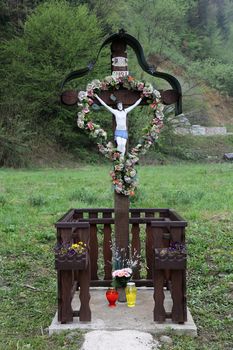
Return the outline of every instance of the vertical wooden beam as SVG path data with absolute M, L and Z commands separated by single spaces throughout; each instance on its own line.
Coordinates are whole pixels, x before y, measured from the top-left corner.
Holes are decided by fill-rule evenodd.
M 119 194 L 115 192 L 115 210 L 114 208 L 115 216 L 115 240 L 116 246 L 122 254 L 122 257 L 127 258 L 129 254 L 129 200 L 128 196 L 125 196 L 121 194 Z
M 79 272 L 80 271 L 77 270 L 73 271 L 74 279 L 77 283 L 77 290 L 79 290 Z M 76 212 L 75 215 L 75 219 L 77 220 L 82 219 L 84 215 L 83 212 Z M 76 241 L 74 238 L 74 243 L 76 243 Z
M 58 278 L 58 280 L 57 278 L 58 284 L 58 319 L 61 323 L 72 322 L 73 318 L 73 311 L 71 305 L 71 298 L 72 300 L 71 292 L 73 281 L 73 274 L 72 270 L 68 271 L 57 270 Z M 70 229 L 58 229 L 57 232 L 57 236 L 59 243 L 71 243 L 72 239 L 72 230 Z
M 86 270 L 79 270 L 80 293 L 79 297 L 80 299 L 80 310 L 79 315 L 80 321 L 84 321 L 86 322 L 91 321 L 91 312 L 89 303 L 90 299 L 90 294 L 89 290 L 91 277 L 90 256 L 88 256 L 88 265 Z M 77 235 L 78 240 L 83 241 L 87 246 L 89 249 L 90 237 L 90 227 L 89 225 L 85 228 L 78 228 L 74 234 L 75 235 Z
M 115 239 L 116 247 L 122 252 L 122 256 L 128 258 L 129 254 L 129 197 L 115 192 L 115 210 L 114 208 L 115 216 Z M 111 68 L 112 74 L 122 74 L 119 72 L 127 71 L 127 63 L 125 67 L 120 67 L 114 63 L 114 59 L 118 57 L 122 57 L 127 58 L 126 44 L 124 40 L 119 40 L 119 39 L 112 42 L 111 49 Z M 115 132 L 115 123 L 113 123 L 114 130 Z
M 152 275 L 153 257 L 153 252 L 152 248 L 153 244 L 152 232 L 151 225 L 152 224 L 148 223 L 146 225 L 146 253 L 147 271 L 147 279 L 152 279 Z M 153 218 L 154 216 L 154 212 L 146 212 L 145 215 L 145 217 L 149 217 Z
M 97 225 L 95 224 L 91 224 L 90 227 L 90 250 L 91 270 L 91 280 L 98 280 L 98 244 L 97 229 Z M 89 217 L 92 218 L 98 218 L 98 213 L 94 212 L 90 212 Z
M 164 283 L 164 271 L 155 269 L 155 262 L 153 262 L 153 272 L 154 294 L 154 321 L 160 322 L 164 322 L 166 317 L 166 314 L 164 306 L 164 297 L 165 299 L 163 287 Z M 153 238 L 153 243 L 152 248 L 162 248 L 163 246 L 163 229 L 159 227 L 153 227 L 152 225 L 151 229 L 151 233 Z
M 171 281 L 172 287 L 171 294 L 173 302 L 172 313 L 172 322 L 183 323 L 187 321 L 187 311 L 186 288 L 186 270 L 171 270 Z M 178 242 L 184 244 L 185 242 L 184 228 L 180 227 L 172 227 L 170 231 L 171 235 L 172 242 Z
M 134 223 L 133 225 L 132 223 L 132 228 L 131 232 L 132 236 L 131 247 L 131 255 L 134 256 L 140 256 L 141 252 L 140 232 L 140 228 L 139 223 Z M 140 263 L 138 260 L 136 268 L 134 270 L 133 275 L 133 279 L 140 279 Z M 140 213 L 131 213 L 131 217 L 134 218 L 140 217 Z
M 104 280 L 111 280 L 112 278 L 112 264 L 111 266 L 112 258 L 112 252 L 111 247 L 112 243 L 111 232 L 112 232 L 111 225 L 109 224 L 104 224 L 104 231 L 103 247 L 104 267 Z M 110 212 L 105 212 L 107 213 L 103 213 L 103 218 L 110 218 L 112 217 L 112 213 Z

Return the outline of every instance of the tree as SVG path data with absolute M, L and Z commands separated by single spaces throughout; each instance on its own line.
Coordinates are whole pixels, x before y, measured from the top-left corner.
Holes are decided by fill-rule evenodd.
M 13 35 L 17 34 L 21 34 L 23 28 L 23 24 L 26 18 L 38 4 L 44 0 L 20 0 L 22 1 L 14 0 L 0 0 L 0 34 L 1 32 L 0 39 L 3 40 L 9 40 Z
M 90 13 L 86 5 L 73 6 L 64 1 L 55 0 L 39 5 L 33 14 L 29 17 L 24 26 L 24 32 L 22 37 L 18 37 L 2 44 L 0 58 L 4 65 L 0 70 L 1 87 L 3 92 L 0 106 L 3 125 L 17 119 L 21 123 L 27 123 L 27 128 L 37 134 L 49 135 L 49 138 L 65 143 L 72 138 L 75 125 L 74 111 L 70 111 L 61 107 L 59 103 L 60 85 L 66 74 L 73 70 L 86 66 L 88 62 L 96 56 L 96 49 L 100 46 L 102 31 L 95 15 Z M 101 71 L 101 65 L 98 70 Z

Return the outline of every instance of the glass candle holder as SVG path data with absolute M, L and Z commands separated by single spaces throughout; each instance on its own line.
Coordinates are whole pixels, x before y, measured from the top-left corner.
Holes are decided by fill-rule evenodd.
M 136 303 L 136 300 L 137 290 L 134 282 L 128 282 L 126 288 L 126 292 L 127 306 L 130 307 L 134 307 Z
M 115 307 L 116 307 L 116 302 L 118 299 L 118 292 L 114 289 L 116 288 L 109 288 L 106 292 L 106 297 L 109 303 L 109 305 L 108 306 L 112 308 Z

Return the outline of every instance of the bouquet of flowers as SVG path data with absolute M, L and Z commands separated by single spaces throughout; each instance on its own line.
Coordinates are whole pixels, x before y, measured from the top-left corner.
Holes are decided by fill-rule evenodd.
M 112 272 L 113 281 L 112 284 L 115 288 L 123 287 L 124 288 L 126 287 L 127 283 L 130 279 L 132 275 L 133 272 L 131 268 L 122 268 L 124 269 L 119 269 Z

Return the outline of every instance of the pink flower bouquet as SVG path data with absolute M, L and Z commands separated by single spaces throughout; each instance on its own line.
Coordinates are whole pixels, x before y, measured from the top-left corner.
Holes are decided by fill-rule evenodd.
M 113 281 L 112 283 L 115 288 L 122 287 L 126 287 L 127 283 L 130 279 L 132 275 L 132 269 L 130 268 L 124 268 L 122 269 L 116 270 L 112 272 Z

